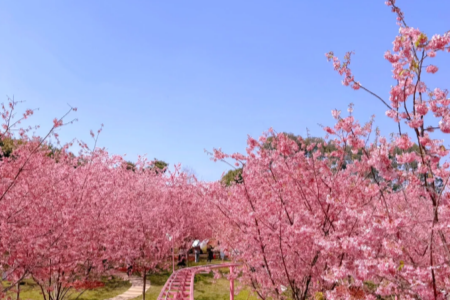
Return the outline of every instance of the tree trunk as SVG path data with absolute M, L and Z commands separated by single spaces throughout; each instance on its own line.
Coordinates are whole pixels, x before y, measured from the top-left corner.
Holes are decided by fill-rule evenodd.
M 17 284 L 17 293 L 16 300 L 19 300 L 20 298 L 20 280 Z
M 146 284 L 146 272 L 147 272 L 145 268 L 144 267 L 143 274 L 143 294 L 142 299 L 145 300 Z

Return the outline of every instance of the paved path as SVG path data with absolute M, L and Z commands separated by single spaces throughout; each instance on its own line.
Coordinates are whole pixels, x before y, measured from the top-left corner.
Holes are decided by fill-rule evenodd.
M 118 276 L 120 276 L 125 280 L 127 280 L 131 282 L 132 286 L 125 292 L 115 297 L 106 300 L 126 300 L 138 297 L 138 296 L 142 296 L 143 288 L 143 280 L 141 277 L 135 276 L 131 276 L 130 278 L 125 274 L 121 274 Z M 146 283 L 146 291 L 148 290 L 150 286 L 150 282 L 148 280 Z

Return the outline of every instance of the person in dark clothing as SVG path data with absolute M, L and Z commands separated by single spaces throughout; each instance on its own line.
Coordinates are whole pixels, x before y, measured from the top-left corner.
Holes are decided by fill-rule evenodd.
M 131 264 L 128 264 L 127 270 L 127 274 L 129 278 L 132 274 L 132 270 L 133 268 Z
M 179 253 L 177 266 L 186 266 L 186 259 L 185 252 L 183 248 L 180 248 Z
M 207 262 L 211 262 L 213 258 L 213 249 L 211 245 L 210 244 L 207 248 L 207 256 L 208 254 Z
M 177 265 L 177 266 L 181 266 L 185 267 L 186 265 L 186 260 L 184 256 L 185 255 L 180 255 L 179 258 Z

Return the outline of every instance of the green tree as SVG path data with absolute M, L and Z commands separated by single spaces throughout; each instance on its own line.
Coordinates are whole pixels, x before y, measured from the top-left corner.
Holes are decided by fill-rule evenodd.
M 231 170 L 226 173 L 222 178 L 221 181 L 224 185 L 229 186 L 233 184 L 240 183 L 244 182 L 243 181 L 242 174 L 242 168 L 238 168 L 238 169 Z
M 296 143 L 298 147 L 299 151 L 304 151 L 305 155 L 308 156 L 320 149 L 324 154 L 329 153 L 337 149 L 332 142 L 325 144 L 325 139 L 318 137 L 310 137 L 304 138 L 298 135 L 298 136 L 292 133 L 283 132 L 283 134 Z M 262 144 L 262 148 L 270 150 L 276 149 L 276 137 L 271 136 Z M 312 150 L 307 150 L 308 145 L 309 146 L 315 144 Z
M 7 137 L 2 137 L 4 138 L 0 138 L 0 148 L 1 150 L 0 155 L 0 159 L 4 157 L 10 157 L 12 153 L 16 147 L 16 145 L 15 141 L 11 138 Z
M 160 160 L 159 160 L 155 158 L 153 162 L 150 166 L 150 169 L 156 171 L 154 172 L 161 173 L 159 172 L 165 173 L 169 164 L 164 161 Z
M 128 160 L 125 164 L 126 169 L 134 172 L 136 171 L 136 166 L 133 162 L 129 161 Z

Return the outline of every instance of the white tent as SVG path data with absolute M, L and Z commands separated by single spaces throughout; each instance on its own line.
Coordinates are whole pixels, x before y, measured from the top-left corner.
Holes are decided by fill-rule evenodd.
M 205 252 L 206 254 L 207 248 L 207 244 L 208 246 L 209 239 L 207 239 L 203 240 L 200 244 L 200 247 L 204 254 Z

